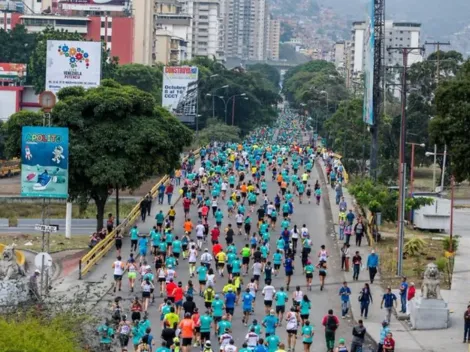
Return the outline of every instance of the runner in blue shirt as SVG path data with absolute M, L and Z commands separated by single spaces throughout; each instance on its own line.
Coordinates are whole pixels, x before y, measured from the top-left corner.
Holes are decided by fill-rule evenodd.
M 254 296 L 250 293 L 250 289 L 248 287 L 242 297 L 243 307 L 243 313 L 244 315 L 242 321 L 246 327 L 248 324 L 250 314 L 252 311 L 252 305 L 254 300 Z

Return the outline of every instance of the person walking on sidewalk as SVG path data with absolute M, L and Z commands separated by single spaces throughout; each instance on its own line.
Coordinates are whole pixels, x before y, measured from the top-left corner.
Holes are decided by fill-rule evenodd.
M 468 304 L 467 309 L 464 313 L 464 336 L 463 343 L 467 343 L 468 341 L 470 344 L 470 304 L 469 306 Z
M 346 281 L 344 281 L 342 286 L 339 291 L 339 295 L 341 299 L 342 314 L 342 318 L 344 319 L 349 316 L 348 315 L 350 300 L 351 290 L 348 286 Z
M 325 337 L 327 350 L 328 352 L 332 352 L 334 348 L 335 342 L 335 333 L 337 329 L 339 326 L 339 319 L 333 314 L 333 310 L 329 308 L 328 313 L 328 314 L 324 316 L 322 320 L 322 324 L 325 328 Z
M 353 280 L 354 280 L 358 281 L 359 275 L 361 269 L 362 263 L 362 258 L 359 253 L 359 251 L 356 251 L 355 254 L 352 259 L 353 265 Z
M 416 292 L 416 290 L 414 282 L 411 282 L 409 288 L 408 287 L 407 300 L 407 312 L 408 316 L 410 314 L 409 307 L 410 302 L 414 299 Z
M 380 330 L 380 335 L 377 352 L 384 352 L 384 343 L 385 339 L 390 332 L 389 324 L 388 321 L 383 321 L 382 324 L 382 326 Z
M 393 294 L 390 287 L 388 287 L 386 292 L 383 296 L 381 303 L 381 309 L 385 308 L 386 312 L 386 321 L 390 323 L 392 311 L 395 306 L 396 309 L 396 302 L 397 298 L 395 294 Z
M 355 216 L 352 209 L 350 209 L 348 214 L 346 216 L 347 222 L 348 220 L 348 225 L 352 225 L 355 218 Z
M 407 296 L 408 286 L 407 280 L 406 277 L 402 277 L 402 282 L 400 286 L 400 290 L 401 308 L 401 313 L 406 313 Z
M 370 289 L 369 284 L 365 283 L 358 298 L 359 302 L 360 302 L 361 312 L 361 317 L 365 317 L 366 320 L 368 316 L 368 311 L 370 303 L 373 301 Z
M 358 221 L 354 227 L 354 233 L 356 237 L 356 246 L 360 247 L 361 245 L 362 239 L 365 234 L 366 236 L 366 229 L 364 224 L 361 218 L 359 218 Z
M 350 252 L 350 245 L 346 243 L 345 242 L 342 248 L 341 247 L 342 258 L 342 262 L 341 269 L 347 272 L 349 272 L 349 268 Z
M 379 256 L 376 254 L 374 249 L 372 249 L 370 254 L 368 255 L 367 262 L 367 269 L 369 272 L 370 283 L 372 284 L 374 280 L 377 273 L 379 262 Z
M 366 329 L 363 324 L 363 323 L 362 319 L 358 320 L 358 325 L 354 326 L 352 332 L 353 337 L 352 340 L 351 347 L 351 351 L 349 352 L 362 352 L 362 348 L 364 343 L 366 331 Z

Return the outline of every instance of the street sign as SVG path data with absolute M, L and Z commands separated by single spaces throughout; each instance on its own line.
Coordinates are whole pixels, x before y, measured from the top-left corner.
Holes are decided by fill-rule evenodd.
M 36 224 L 34 228 L 35 228 L 35 230 L 43 232 L 57 232 L 57 231 L 59 227 L 58 225 L 48 225 Z
M 52 258 L 49 253 L 43 252 L 39 252 L 35 257 L 35 258 L 34 262 L 37 269 L 41 270 L 43 261 L 44 259 L 44 269 L 49 268 L 52 266 Z

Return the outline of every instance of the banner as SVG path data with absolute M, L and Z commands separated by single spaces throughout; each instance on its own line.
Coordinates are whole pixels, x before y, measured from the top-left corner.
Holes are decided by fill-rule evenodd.
M 370 125 L 374 125 L 374 70 L 375 62 L 374 64 L 375 42 L 375 13 L 374 0 L 369 0 L 370 4 L 369 24 L 366 32 L 365 55 L 365 60 L 364 73 L 365 77 L 364 82 L 365 88 L 364 92 L 363 115 L 363 121 Z
M 47 40 L 47 47 L 46 85 L 45 89 L 56 93 L 64 87 L 81 86 L 86 89 L 96 87 L 100 85 L 101 75 L 101 42 L 75 41 L 61 41 Z
M 21 196 L 26 197 L 57 198 L 68 198 L 68 180 L 69 134 L 68 128 L 54 127 L 33 127 L 23 127 L 22 132 L 22 142 L 21 151 L 22 155 L 21 176 Z
M 61 3 L 72 4 L 95 5 L 112 5 L 125 6 L 127 2 L 128 4 L 130 0 L 61 0 L 59 2 Z
M 26 78 L 27 69 L 27 65 L 25 64 L 9 63 L 0 63 L 0 82 L 11 82 L 20 81 Z
M 165 66 L 163 75 L 162 106 L 164 107 L 174 114 L 181 116 L 196 116 L 197 112 L 198 82 L 198 67 L 180 66 Z

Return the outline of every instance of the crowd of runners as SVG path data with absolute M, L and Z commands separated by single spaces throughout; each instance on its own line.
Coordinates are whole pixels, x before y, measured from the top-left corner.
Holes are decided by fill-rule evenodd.
M 116 242 L 119 255 L 113 265 L 115 299 L 110 320 L 98 328 L 103 350 L 110 350 L 114 338 L 118 339 L 122 351 L 159 352 L 200 350 L 204 352 L 257 352 L 310 351 L 316 330 L 310 320 L 312 282 L 317 280 L 322 291 L 327 277 L 329 253 L 325 245 L 313 245 L 309 230 L 305 224 L 292 222 L 297 206 L 315 207 L 320 205 L 322 193 L 319 181 L 313 178 L 312 169 L 320 151 L 303 138 L 301 121 L 294 113 L 284 112 L 275 128 L 256 129 L 243 143 L 214 144 L 200 151 L 201 165 L 196 168 L 194 159 L 186 164 L 173 180 L 175 186 L 181 184 L 181 207 L 171 207 L 167 217 L 161 210 L 155 217 L 155 225 L 149 233 L 141 233 L 136 225 L 130 231 L 131 253 L 128 258 L 121 257 L 122 238 Z M 329 342 L 328 351 L 348 352 L 343 339 L 335 341 L 334 332 L 340 323 L 332 312 L 323 319 L 323 326 L 333 332 L 333 343 Z M 244 340 L 234 342 L 232 322 L 233 316 L 241 316 L 243 327 L 246 332 Z M 304 292 L 300 286 L 292 287 L 291 280 L 294 273 L 305 276 Z M 120 291 L 126 286 L 134 297 L 130 306 L 121 300 Z M 160 326 L 151 326 L 149 315 L 160 317 Z M 278 329 L 286 329 L 287 341 L 280 341 Z M 264 315 L 255 314 L 255 305 L 263 306 Z M 189 271 L 187 275 L 182 273 L 183 260 Z M 216 282 L 224 284 L 221 292 L 215 288 Z M 183 280 L 179 278 L 188 275 L 190 280 Z

